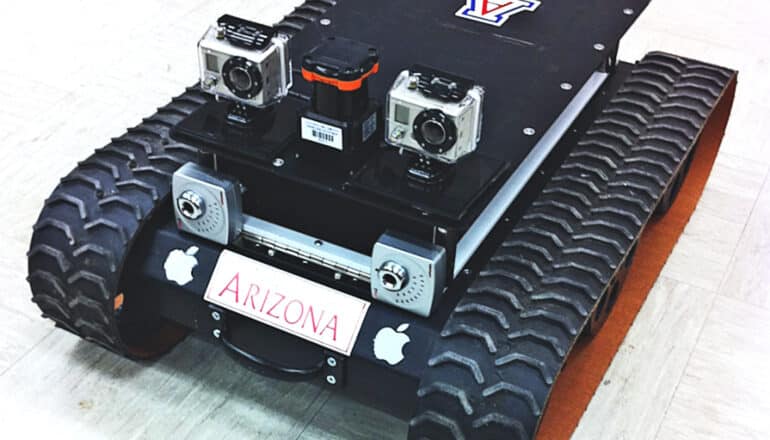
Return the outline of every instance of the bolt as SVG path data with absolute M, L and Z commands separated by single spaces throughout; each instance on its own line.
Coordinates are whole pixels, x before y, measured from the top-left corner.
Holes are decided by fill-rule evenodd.
M 215 321 L 220 321 L 221 319 L 221 315 L 219 312 L 215 311 L 214 310 L 211 314 L 212 319 Z
M 467 268 L 463 270 L 464 275 L 466 276 L 470 276 L 472 273 L 471 269 Z
M 268 253 L 268 256 L 273 257 L 274 257 L 276 253 L 275 250 L 271 249 L 269 249 L 267 253 Z
M 528 127 L 523 130 L 523 133 L 527 136 L 533 136 L 536 134 L 536 130 L 534 128 Z
M 629 8 L 625 8 L 623 11 L 624 14 L 629 16 L 634 14 L 636 12 L 633 9 Z
M 323 26 L 330 26 L 332 22 L 331 21 L 329 18 L 324 18 L 319 21 L 319 23 Z
M 337 362 L 335 358 L 331 357 L 329 357 L 328 359 L 327 357 L 327 362 L 328 366 L 333 368 L 337 366 Z
M 600 43 L 597 43 L 593 46 L 595 50 L 600 51 L 604 51 L 606 48 L 604 44 Z
M 213 336 L 218 339 L 221 337 L 221 331 L 220 329 L 216 329 L 214 330 L 213 331 Z
M 336 379 L 334 376 L 330 375 L 329 374 L 326 378 L 327 383 L 328 383 L 331 385 L 336 385 L 337 380 Z
M 571 83 L 565 82 L 560 85 L 561 89 L 565 91 L 569 91 L 573 89 L 573 85 Z
M 276 158 L 273 162 L 273 166 L 276 167 L 283 167 L 285 164 L 285 160 L 281 158 Z
M 335 273 L 334 275 L 334 279 L 338 281 L 342 279 L 342 274 L 340 273 Z
M 320 247 L 323 246 L 323 241 L 319 240 L 316 240 L 314 243 L 314 244 L 316 247 Z
M 217 78 L 212 76 L 208 76 L 203 82 L 203 88 L 209 90 L 215 87 L 217 83 Z

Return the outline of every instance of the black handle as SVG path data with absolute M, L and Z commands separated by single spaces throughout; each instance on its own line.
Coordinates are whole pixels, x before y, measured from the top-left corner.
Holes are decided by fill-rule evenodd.
M 325 361 L 323 356 L 316 366 L 296 368 L 280 365 L 265 358 L 257 356 L 240 347 L 230 340 L 227 335 L 227 327 L 222 319 L 222 325 L 219 338 L 225 348 L 229 356 L 246 367 L 266 376 L 282 380 L 297 382 L 304 381 L 310 381 L 318 377 L 323 370 Z

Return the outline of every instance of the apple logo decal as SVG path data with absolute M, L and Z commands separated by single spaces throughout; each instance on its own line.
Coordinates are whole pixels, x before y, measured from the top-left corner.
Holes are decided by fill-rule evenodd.
M 176 282 L 178 285 L 183 286 L 191 282 L 194 278 L 192 273 L 194 268 L 198 266 L 198 261 L 195 255 L 199 252 L 199 248 L 195 246 L 191 246 L 187 251 L 177 249 L 170 252 L 164 264 L 165 275 L 168 280 Z
M 382 360 L 393 366 L 398 364 L 403 361 L 404 357 L 403 350 L 404 346 L 411 341 L 410 337 L 404 333 L 409 328 L 409 324 L 406 323 L 399 326 L 397 330 L 387 327 L 382 328 L 376 335 L 374 341 L 374 352 L 375 356 L 378 360 Z

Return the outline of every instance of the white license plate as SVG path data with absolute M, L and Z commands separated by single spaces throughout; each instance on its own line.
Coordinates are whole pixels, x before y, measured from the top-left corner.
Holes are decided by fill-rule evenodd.
M 204 297 L 206 301 L 345 355 L 350 356 L 369 307 L 369 302 L 229 251 L 222 251 Z

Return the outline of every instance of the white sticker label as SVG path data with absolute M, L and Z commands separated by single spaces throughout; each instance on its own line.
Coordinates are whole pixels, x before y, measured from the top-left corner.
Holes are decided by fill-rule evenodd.
M 342 129 L 336 127 L 303 117 L 301 120 L 301 131 L 302 139 L 317 143 L 340 150 L 343 150 L 343 134 Z
M 351 354 L 369 307 L 369 302 L 229 251 L 225 250 L 220 256 L 216 268 L 207 288 L 204 300 L 347 356 Z
M 541 4 L 541 0 L 510 0 L 506 1 L 498 0 L 466 0 L 466 5 L 456 12 L 456 16 L 467 19 L 499 27 L 503 26 L 511 17 L 522 12 L 533 12 L 537 10 Z

